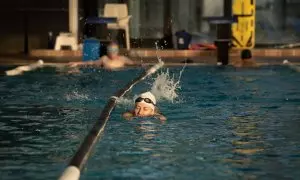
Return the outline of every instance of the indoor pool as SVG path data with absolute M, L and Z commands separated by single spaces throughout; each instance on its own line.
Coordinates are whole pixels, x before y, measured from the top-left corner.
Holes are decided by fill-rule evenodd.
M 113 112 L 105 130 L 104 135 L 96 146 L 81 175 L 82 180 L 105 179 L 248 179 L 300 179 L 300 73 L 283 66 L 267 66 L 256 69 L 241 69 L 237 70 L 231 67 L 221 68 L 210 66 L 186 67 L 182 75 L 180 83 L 181 88 L 177 92 L 179 96 L 174 102 L 163 100 L 158 102 L 158 106 L 168 119 L 165 123 L 152 119 L 136 119 L 128 121 L 122 119 L 121 114 L 131 107 L 125 104 L 118 105 Z M 102 70 L 85 69 L 79 74 L 69 74 L 57 72 L 52 68 L 44 68 L 24 75 L 11 77 L 0 76 L 0 179 L 8 180 L 19 179 L 56 179 L 60 176 L 86 135 L 97 119 L 109 97 L 141 73 L 142 69 L 129 69 L 117 72 L 110 72 Z M 132 97 L 140 92 L 150 90 L 154 75 L 133 88 L 128 97 Z M 169 68 L 169 72 L 177 77 L 182 68 Z M 2 71 L 10 67 L 1 67 Z

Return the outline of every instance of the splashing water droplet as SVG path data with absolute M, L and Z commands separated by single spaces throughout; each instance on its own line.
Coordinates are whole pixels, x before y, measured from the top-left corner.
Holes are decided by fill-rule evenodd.
M 162 60 L 160 56 L 158 54 L 159 49 L 158 44 L 158 42 L 155 42 L 156 50 L 156 54 L 158 61 L 159 62 L 163 61 Z
M 180 84 L 180 80 L 185 67 L 185 65 L 182 70 L 180 72 L 178 79 L 175 78 L 174 74 L 171 76 L 168 69 L 164 72 L 159 73 L 155 79 L 152 85 L 151 91 L 156 97 L 158 101 L 162 100 L 166 100 L 171 102 L 173 103 L 178 97 L 178 93 L 177 91 L 181 89 Z
M 169 70 L 168 68 L 165 72 L 163 71 L 159 72 L 155 78 L 150 91 L 154 94 L 158 102 L 162 100 L 166 100 L 171 102 L 174 103 L 174 102 L 178 97 L 178 90 L 182 89 L 181 88 L 180 85 L 180 81 L 185 68 L 187 64 L 185 62 L 185 64 L 181 71 L 180 71 L 178 79 L 175 78 L 174 74 L 170 76 Z M 123 98 L 118 99 L 118 104 L 124 105 L 126 106 L 134 104 L 134 100 L 139 96 L 137 95 L 133 95 L 135 96 L 131 99 Z M 162 62 L 162 60 L 158 53 L 159 49 L 158 42 L 155 42 L 156 50 L 156 54 L 158 61 L 158 62 Z M 147 90 L 143 91 L 146 92 Z

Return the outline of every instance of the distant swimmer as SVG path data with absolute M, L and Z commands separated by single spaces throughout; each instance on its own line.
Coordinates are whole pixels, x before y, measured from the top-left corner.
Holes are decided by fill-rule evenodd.
M 157 106 L 156 105 L 156 99 L 154 95 L 150 92 L 146 92 L 141 94 L 140 94 L 138 98 L 136 98 L 135 103 L 135 108 L 132 110 L 128 112 L 123 113 L 123 117 L 128 120 L 130 120 L 135 117 L 155 117 L 162 121 L 166 121 L 166 117 L 160 113 L 160 112 Z
M 106 69 L 113 70 L 115 70 L 123 68 L 128 65 L 136 65 L 136 63 L 124 56 L 120 56 L 119 53 L 119 47 L 115 42 L 114 44 L 113 42 L 109 44 L 107 48 L 107 57 L 106 55 L 102 57 L 98 60 L 94 61 L 82 62 L 73 62 L 68 64 L 72 67 L 83 66 L 97 66 L 102 67 Z
M 242 50 L 241 55 L 241 59 L 234 62 L 231 64 L 235 67 L 239 67 L 237 68 L 246 67 L 258 67 L 258 65 L 252 57 L 252 54 L 250 50 L 248 49 L 244 49 L 246 50 Z
M 292 69 L 298 72 L 300 72 L 300 67 L 296 65 L 295 65 L 289 61 L 285 59 L 283 62 L 284 65 L 286 65 Z

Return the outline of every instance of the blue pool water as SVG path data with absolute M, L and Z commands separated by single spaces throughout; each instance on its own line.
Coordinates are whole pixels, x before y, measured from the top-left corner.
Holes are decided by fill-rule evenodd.
M 136 119 L 129 122 L 122 119 L 120 114 L 130 107 L 124 105 L 120 105 L 116 107 L 106 127 L 105 134 L 97 145 L 83 171 L 81 179 L 221 179 L 299 179 L 300 173 L 300 74 L 286 67 L 272 66 L 253 69 L 236 70 L 232 68 L 206 67 L 187 67 L 182 76 L 178 99 L 173 103 L 166 101 L 159 102 L 160 109 L 168 118 L 167 123 L 162 123 L 157 120 L 147 119 Z M 143 71 L 142 70 L 130 69 L 118 72 L 108 72 L 101 70 L 85 70 L 80 74 L 68 74 L 58 73 L 49 67 L 37 71 L 14 77 L 0 77 L 0 179 L 56 179 L 61 173 L 99 115 L 108 98 Z M 149 89 L 154 79 L 150 78 L 133 88 L 129 97 Z M 170 72 L 178 75 L 182 68 L 170 68 Z M 7 67 L 1 67 L 2 71 Z

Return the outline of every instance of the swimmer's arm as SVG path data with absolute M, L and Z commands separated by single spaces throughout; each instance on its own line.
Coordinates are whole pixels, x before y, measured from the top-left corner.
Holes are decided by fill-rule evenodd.
M 73 67 L 75 67 L 80 66 L 84 64 L 84 62 L 70 62 L 69 61 L 68 66 Z
M 126 65 L 135 65 L 136 63 L 130 59 L 124 56 L 125 57 L 123 57 Z
M 134 116 L 133 112 L 129 112 L 131 111 L 123 113 L 123 115 L 122 115 L 124 119 L 129 120 L 131 120 Z
M 101 59 L 100 59 L 96 61 L 92 61 L 80 62 L 72 62 L 68 64 L 72 67 L 83 66 L 98 65 L 102 65 L 102 63 Z
M 125 61 L 125 64 L 128 65 L 142 66 L 142 63 L 141 62 L 139 63 L 132 60 L 126 57 L 124 57 Z
M 160 114 L 156 114 L 155 117 L 162 121 L 166 121 L 167 119 L 164 115 Z

